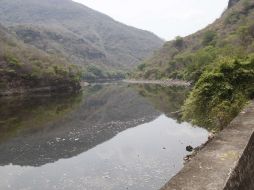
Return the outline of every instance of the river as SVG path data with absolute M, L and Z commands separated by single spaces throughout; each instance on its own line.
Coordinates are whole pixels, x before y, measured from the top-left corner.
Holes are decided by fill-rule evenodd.
M 0 190 L 7 190 L 127 190 L 156 190 L 161 187 L 183 167 L 184 163 L 183 158 L 187 155 L 186 146 L 190 145 L 196 148 L 208 139 L 208 131 L 185 122 L 181 123 L 174 113 L 178 111 L 185 100 L 188 90 L 184 87 L 163 87 L 158 85 L 112 84 L 102 85 L 98 84 L 85 88 L 81 93 L 74 95 L 59 95 L 49 96 L 45 95 L 24 97 L 0 98 Z

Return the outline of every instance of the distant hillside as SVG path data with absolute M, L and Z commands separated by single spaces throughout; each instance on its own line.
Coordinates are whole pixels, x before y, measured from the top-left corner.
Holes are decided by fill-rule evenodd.
M 179 78 L 192 81 L 196 81 L 204 70 L 206 66 L 212 64 L 219 56 L 235 56 L 244 57 L 249 54 L 254 52 L 254 0 L 230 0 L 227 10 L 222 14 L 221 18 L 217 19 L 214 23 L 208 26 L 204 29 L 192 35 L 183 38 L 179 37 L 172 41 L 166 42 L 162 48 L 154 54 L 154 56 L 138 66 L 135 76 L 137 78 L 147 78 L 151 79 L 170 78 Z
M 61 90 L 68 91 L 78 90 L 80 86 L 79 82 L 81 77 L 81 74 L 78 67 L 70 64 L 61 59 L 51 55 L 25 44 L 17 39 L 15 35 L 9 30 L 0 25 L 0 96 L 15 93 L 19 93 L 31 91 L 57 91 Z
M 95 65 L 105 69 L 109 68 L 117 70 L 124 70 L 132 68 L 140 62 L 146 57 L 149 56 L 156 50 L 162 46 L 163 41 L 152 33 L 134 28 L 120 23 L 107 16 L 82 5 L 69 0 L 0 0 L 0 22 L 7 26 L 16 32 L 17 36 L 25 42 L 34 46 L 48 53 L 60 56 L 73 63 L 84 66 Z M 87 70 L 93 72 L 98 68 L 91 67 Z

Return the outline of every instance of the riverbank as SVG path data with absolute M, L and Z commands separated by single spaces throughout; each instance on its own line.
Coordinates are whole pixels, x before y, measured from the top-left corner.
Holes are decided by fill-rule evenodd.
M 231 124 L 218 134 L 204 147 L 198 153 L 195 157 L 185 164 L 185 167 L 160 190 L 194 190 L 200 190 L 204 189 L 209 190 L 249 190 L 254 188 L 254 182 L 252 178 L 254 174 L 254 116 L 254 100 L 231 122 Z
M 133 84 L 156 84 L 164 86 L 190 86 L 191 84 L 191 83 L 186 81 L 173 79 L 161 80 L 139 80 L 129 79 L 125 79 L 127 80 L 123 80 L 123 82 Z

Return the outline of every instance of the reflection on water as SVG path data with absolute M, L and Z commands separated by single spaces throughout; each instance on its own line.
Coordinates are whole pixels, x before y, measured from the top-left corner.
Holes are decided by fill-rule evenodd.
M 44 130 L 44 128 L 48 123 L 58 119 L 69 113 L 69 112 L 77 107 L 82 100 L 81 94 L 77 94 L 70 96 L 65 96 L 51 97 L 47 96 L 31 97 L 21 98 L 23 97 L 1 98 L 0 101 L 0 142 L 4 142 L 10 138 L 23 134 L 25 131 L 29 135 L 33 135 L 33 133 L 37 131 Z
M 181 86 L 164 87 L 160 85 L 150 85 L 148 84 L 140 85 L 141 84 L 132 86 L 138 91 L 140 95 L 148 99 L 151 104 L 157 109 L 161 112 L 167 115 L 168 117 L 178 119 L 179 114 L 178 116 L 177 114 L 180 110 L 187 96 L 188 91 L 189 93 L 189 88 Z
M 186 123 L 179 124 L 173 119 L 170 113 L 178 111 L 184 99 L 185 89 L 163 88 L 155 85 L 147 86 L 106 85 L 102 86 L 97 85 L 85 89 L 83 93 L 71 96 L 51 97 L 30 97 L 26 99 L 2 99 L 0 110 L 0 190 L 11 189 L 15 190 L 24 189 L 68 189 L 73 190 L 78 189 L 99 190 L 103 189 L 108 190 L 133 189 L 141 190 L 158 189 L 172 176 L 176 174 L 183 166 L 183 158 L 187 153 L 184 148 L 188 145 L 197 146 L 203 143 L 207 138 L 207 130 L 192 127 Z

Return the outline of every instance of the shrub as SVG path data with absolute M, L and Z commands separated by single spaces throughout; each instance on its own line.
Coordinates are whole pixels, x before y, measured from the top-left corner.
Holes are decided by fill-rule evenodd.
M 11 66 L 14 67 L 20 67 L 21 65 L 19 60 L 15 57 L 10 54 L 8 54 L 4 56 L 5 61 Z
M 138 70 L 143 71 L 146 66 L 146 64 L 144 63 L 142 63 L 138 65 Z
M 194 88 L 187 99 L 183 107 L 183 119 L 190 121 L 195 124 L 206 127 L 211 129 L 214 127 L 218 128 L 222 128 L 226 126 L 240 111 L 244 106 L 249 99 L 253 98 L 254 90 L 254 59 L 239 60 L 231 58 L 220 58 L 214 68 L 210 70 L 206 70 L 201 76 Z
M 203 37 L 203 41 L 202 42 L 203 46 L 214 45 L 215 45 L 216 41 L 214 40 L 216 40 L 216 36 L 217 36 L 216 32 L 210 30 L 206 32 L 205 32 Z
M 177 36 L 174 42 L 174 46 L 177 48 L 182 48 L 184 44 L 184 41 L 182 37 L 178 36 Z
M 237 23 L 240 19 L 241 18 L 241 14 L 239 12 L 233 11 L 235 12 L 231 12 L 225 19 L 225 24 L 233 24 Z
M 92 73 L 99 78 L 101 78 L 105 77 L 105 76 L 102 70 L 98 67 L 94 65 L 90 65 L 87 70 L 89 70 L 87 71 Z
M 240 28 L 239 26 L 238 32 L 239 38 L 241 41 L 242 45 L 246 46 L 252 43 L 253 36 L 251 35 L 253 35 L 252 31 L 253 33 L 252 29 L 254 28 L 253 26 L 241 26 Z

